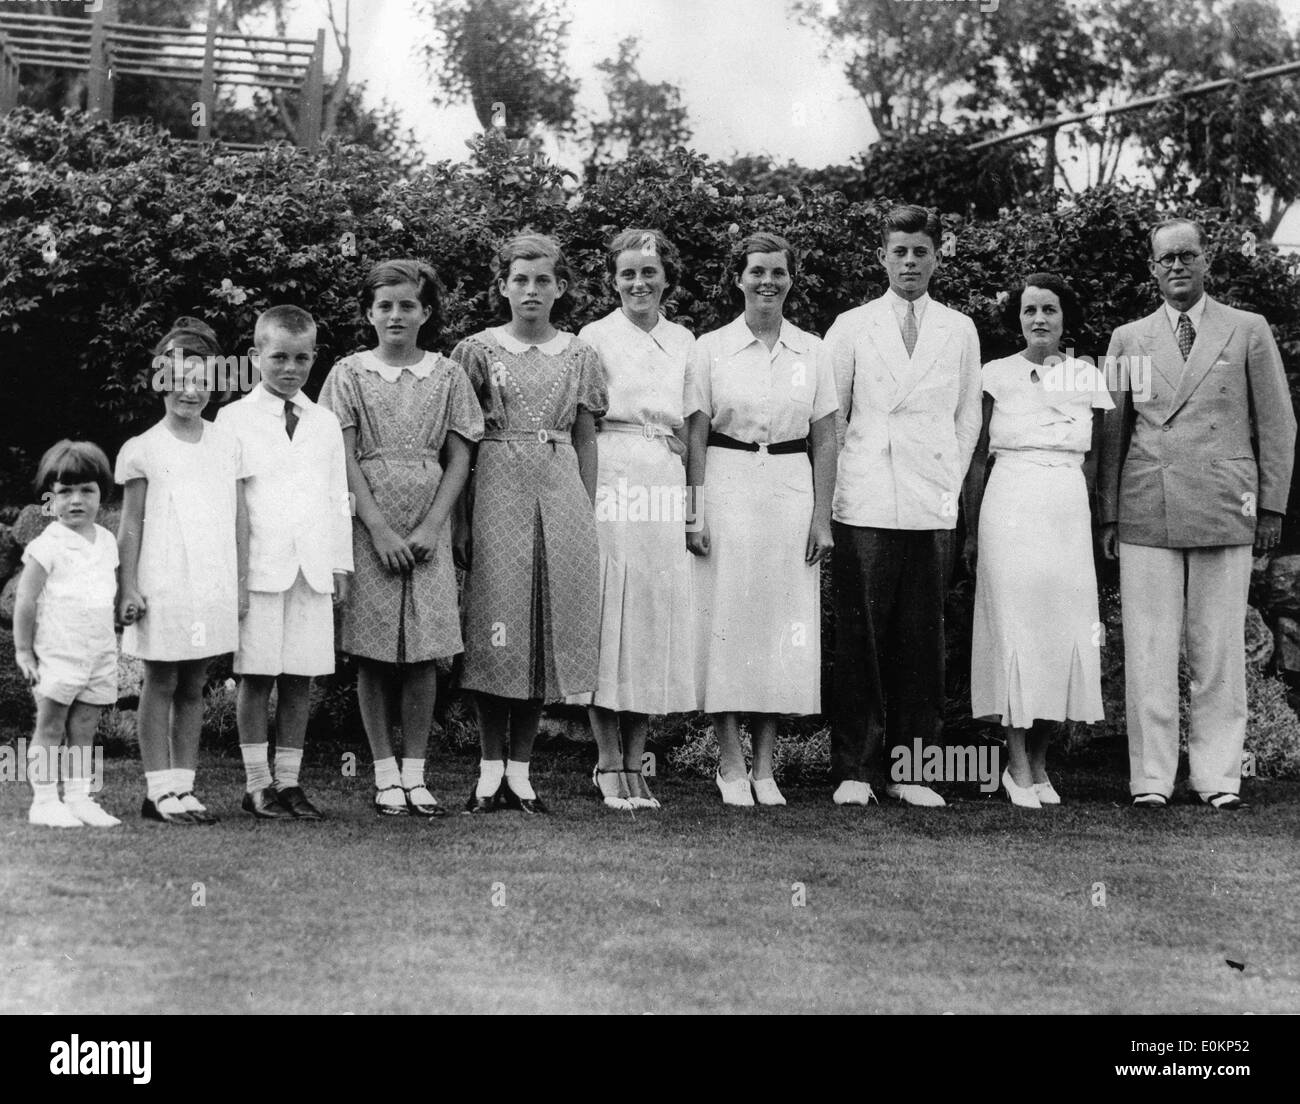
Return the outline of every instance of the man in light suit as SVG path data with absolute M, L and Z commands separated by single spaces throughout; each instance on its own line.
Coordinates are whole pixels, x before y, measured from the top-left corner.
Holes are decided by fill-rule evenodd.
M 832 772 L 839 784 L 833 797 L 837 804 L 866 804 L 875 797 L 867 780 L 883 745 L 906 749 L 914 766 L 905 778 L 891 773 L 886 794 L 909 805 L 942 806 L 944 799 L 921 781 L 915 748 L 940 744 L 945 690 L 943 613 L 950 537 L 957 521 L 959 495 L 982 425 L 979 342 L 971 319 L 929 298 L 927 288 L 939 262 L 940 221 L 921 207 L 901 206 L 886 215 L 878 257 L 890 280 L 883 296 L 840 315 L 825 336 L 838 390 L 840 451 L 833 507 L 834 552 L 832 558 L 836 611 L 835 702 L 832 724 Z
M 1264 317 L 1219 303 L 1203 293 L 1208 259 L 1204 231 L 1195 222 L 1174 219 L 1151 231 L 1151 270 L 1165 301 L 1151 316 L 1115 329 L 1108 352 L 1120 369 L 1120 393 L 1107 417 L 1099 471 L 1099 494 L 1104 554 L 1120 561 L 1131 793 L 1134 806 L 1162 809 L 1172 795 L 1179 751 L 1178 661 L 1184 627 L 1191 679 L 1190 785 L 1203 802 L 1220 809 L 1237 809 L 1246 721 L 1244 630 L 1252 551 L 1266 552 L 1278 544 L 1293 468 L 1296 421 L 1278 349 Z M 1150 381 L 1135 395 L 1125 376 Z

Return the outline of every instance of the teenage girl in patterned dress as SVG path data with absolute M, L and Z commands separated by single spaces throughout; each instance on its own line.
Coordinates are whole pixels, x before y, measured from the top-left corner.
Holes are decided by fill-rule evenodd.
M 599 552 L 593 509 L 596 475 L 595 421 L 607 407 L 605 384 L 597 355 L 591 347 L 551 325 L 551 309 L 567 288 L 569 271 L 559 246 L 550 238 L 529 234 L 513 238 L 498 252 L 496 293 L 509 304 L 511 322 L 461 341 L 451 356 L 463 366 L 483 409 L 486 430 L 478 450 L 469 498 L 469 544 L 460 550 L 470 569 L 466 590 L 466 647 L 462 686 L 477 692 L 482 755 L 480 777 L 466 804 L 468 812 L 489 812 L 501 804 L 530 813 L 547 812 L 529 782 L 529 764 L 543 704 L 595 689 L 600 618 Z

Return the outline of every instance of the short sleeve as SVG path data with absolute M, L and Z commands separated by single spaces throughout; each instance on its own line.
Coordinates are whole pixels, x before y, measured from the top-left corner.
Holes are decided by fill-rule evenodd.
M 244 480 L 257 475 L 253 461 L 254 450 L 237 434 L 231 432 L 227 434 L 229 440 L 228 449 L 230 450 L 235 469 L 235 479 Z
M 488 379 L 490 351 L 478 338 L 470 337 L 459 342 L 453 350 L 450 358 L 462 368 L 471 386 L 473 394 L 481 399 Z
M 123 485 L 135 479 L 147 479 L 149 474 L 147 468 L 147 447 L 142 438 L 138 436 L 130 439 L 123 445 L 116 459 L 115 474 L 115 482 Z
M 1105 372 L 1095 366 L 1092 370 L 1091 407 L 1095 410 L 1111 410 L 1116 407 L 1112 396 L 1106 385 Z
M 702 339 L 696 341 L 688 366 L 688 376 L 691 382 L 691 398 L 687 405 L 695 412 L 705 412 L 712 420 L 713 410 L 711 391 L 711 360 L 709 343 Z
M 356 391 L 353 378 L 352 359 L 348 357 L 335 364 L 322 387 L 317 403 L 335 415 L 343 429 L 356 427 L 358 421 Z
M 588 410 L 597 420 L 607 412 L 609 403 L 607 386 L 604 371 L 597 353 L 592 347 L 575 339 L 575 343 L 578 347 L 575 354 L 578 360 L 578 384 L 575 402 L 577 406 Z
M 692 342 L 691 347 L 686 351 L 683 378 L 682 415 L 684 421 L 700 409 L 696 394 L 694 378 L 695 374 L 694 364 L 695 342 Z
M 61 547 L 52 531 L 52 524 L 30 542 L 23 551 L 22 560 L 24 564 L 34 562 L 48 573 L 53 571 Z
M 981 384 L 983 392 L 987 394 L 996 400 L 1000 397 L 1000 392 L 1002 384 L 1002 376 L 1000 370 L 1000 362 L 994 361 L 984 365 L 981 371 Z
M 837 411 L 839 407 L 832 362 L 829 350 L 825 343 L 818 340 L 815 345 L 814 358 L 816 377 L 811 420 L 816 421 Z
M 459 365 L 453 364 L 449 367 L 450 379 L 448 402 L 449 406 L 447 428 L 468 441 L 476 442 L 482 439 L 485 429 L 482 409 L 476 397 L 469 378 Z
M 118 545 L 115 537 L 111 531 L 100 527 L 98 540 L 106 541 L 107 545 L 104 557 L 107 566 L 115 570 L 120 565 L 120 561 Z

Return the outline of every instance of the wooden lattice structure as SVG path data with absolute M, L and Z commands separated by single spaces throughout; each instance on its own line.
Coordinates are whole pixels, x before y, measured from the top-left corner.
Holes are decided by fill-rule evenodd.
M 210 0 L 206 30 L 155 27 L 118 22 L 118 0 L 104 0 L 89 20 L 55 15 L 0 12 L 0 113 L 17 105 L 20 69 L 25 66 L 71 70 L 86 73 L 88 110 L 93 116 L 113 118 L 114 80 L 121 75 L 134 75 L 197 83 L 197 102 L 205 105 L 204 117 L 196 132 L 199 142 L 210 140 L 216 85 L 240 85 L 297 92 L 300 98 L 297 144 L 312 150 L 319 144 L 323 104 L 324 29 L 318 30 L 315 40 L 217 32 L 215 0 Z

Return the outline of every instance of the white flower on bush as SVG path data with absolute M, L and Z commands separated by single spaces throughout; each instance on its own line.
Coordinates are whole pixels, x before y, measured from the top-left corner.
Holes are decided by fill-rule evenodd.
M 389 217 L 388 222 L 389 228 L 395 231 L 400 231 L 405 229 L 404 224 L 401 220 L 395 217 Z
M 41 224 L 36 227 L 34 232 L 38 239 L 43 240 L 53 241 L 55 236 L 53 228 L 51 224 L 47 222 Z
M 46 242 L 41 251 L 41 255 L 43 260 L 46 265 L 52 265 L 58 258 L 58 253 L 54 242 L 51 240 Z
M 106 201 L 102 200 L 96 204 L 96 209 L 101 216 L 108 217 L 112 212 L 112 204 Z
M 16 168 L 17 172 L 24 175 L 30 174 L 32 170 L 32 165 L 30 161 L 22 160 L 17 163 Z
M 183 213 L 177 212 L 170 217 L 167 223 L 168 230 L 174 230 L 180 227 L 184 221 Z
M 999 307 L 1005 306 L 1009 299 L 1010 293 L 1006 289 L 998 293 L 995 298 L 995 301 Z
M 230 278 L 223 278 L 220 288 L 211 293 L 217 297 L 222 298 L 234 305 L 244 304 L 248 297 L 248 291 L 234 284 Z

